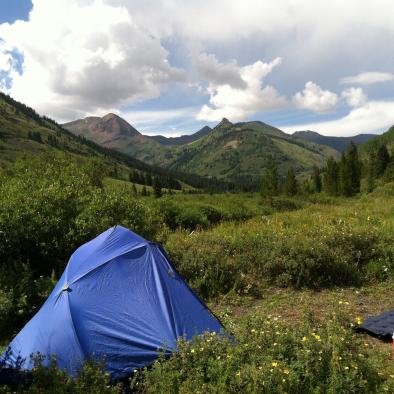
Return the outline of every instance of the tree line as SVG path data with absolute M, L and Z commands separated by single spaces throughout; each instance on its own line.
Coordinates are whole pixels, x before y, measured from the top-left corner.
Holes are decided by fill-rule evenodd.
M 290 168 L 285 177 L 280 177 L 277 166 L 272 156 L 268 157 L 265 170 L 261 184 L 261 192 L 262 196 L 272 201 L 272 197 L 282 194 L 289 196 L 294 196 L 298 194 L 319 193 L 323 191 L 328 195 L 350 197 L 360 193 L 361 185 L 361 180 L 365 178 L 366 188 L 366 192 L 371 192 L 374 188 L 378 180 L 389 181 L 394 180 L 394 156 L 390 154 L 385 144 L 376 145 L 369 151 L 364 159 L 360 159 L 359 153 L 357 147 L 354 142 L 350 142 L 348 148 L 342 155 L 338 161 L 331 157 L 327 161 L 323 168 L 314 167 L 312 175 L 307 179 L 301 180 L 297 179 L 294 168 Z

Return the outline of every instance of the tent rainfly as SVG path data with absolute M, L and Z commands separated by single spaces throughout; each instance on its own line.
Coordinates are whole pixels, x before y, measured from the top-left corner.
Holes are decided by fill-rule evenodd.
M 24 359 L 22 366 L 23 370 L 28 371 L 33 367 L 30 355 L 39 353 L 45 357 L 44 363 L 49 363 L 50 355 L 55 355 L 59 367 L 66 370 L 72 376 L 76 374 L 84 359 L 95 359 L 104 362 L 106 371 L 114 378 L 119 378 L 129 374 L 132 370 L 152 364 L 158 356 L 157 349 L 164 349 L 168 355 L 176 348 L 176 340 L 181 337 L 190 340 L 193 336 L 207 332 L 219 332 L 224 328 L 206 306 L 189 287 L 173 267 L 161 246 L 146 240 L 122 226 L 115 226 L 78 248 L 71 257 L 65 270 L 56 286 L 42 307 L 11 342 L 9 348 L 12 353 L 7 365 L 11 368 L 20 358 Z

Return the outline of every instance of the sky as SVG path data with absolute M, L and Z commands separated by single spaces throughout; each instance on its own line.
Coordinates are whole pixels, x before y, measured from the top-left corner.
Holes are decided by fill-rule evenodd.
M 394 124 L 394 2 L 390 0 L 214 0 L 0 0 L 0 90 L 36 109 L 41 114 L 49 116 L 61 123 L 89 116 L 102 116 L 109 112 L 117 113 L 144 134 L 174 136 L 196 132 L 205 125 L 215 126 L 224 116 L 233 122 L 259 120 L 291 133 L 298 130 L 314 130 L 326 135 L 350 136 L 361 133 L 382 133 Z

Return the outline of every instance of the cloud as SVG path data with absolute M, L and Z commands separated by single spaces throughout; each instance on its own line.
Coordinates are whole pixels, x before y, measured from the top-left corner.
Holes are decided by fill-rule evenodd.
M 362 88 L 356 88 L 352 87 L 347 89 L 342 92 L 341 96 L 346 102 L 350 107 L 354 107 L 355 108 L 360 107 L 366 104 L 367 100 L 368 100 L 366 95 L 363 91 Z
M 319 113 L 326 113 L 333 112 L 336 108 L 339 101 L 338 95 L 328 90 L 324 90 L 318 85 L 310 81 L 305 84 L 304 90 L 295 94 L 293 98 L 293 101 L 297 107 L 303 109 L 307 109 Z
M 191 117 L 195 114 L 198 109 L 194 107 L 185 107 L 187 108 L 182 108 L 163 110 L 147 110 L 137 111 L 133 110 L 118 112 L 121 116 L 134 126 L 144 128 L 157 127 L 158 123 L 184 118 Z
M 245 89 L 247 86 L 246 82 L 242 79 L 240 74 L 238 65 L 235 61 L 226 64 L 220 63 L 214 55 L 205 53 L 200 53 L 196 58 L 194 62 L 197 70 L 205 79 L 209 80 L 212 85 L 228 85 L 234 88 L 239 89 Z
M 394 74 L 390 73 L 378 72 L 366 72 L 353 76 L 343 77 L 340 81 L 343 84 L 357 84 L 368 85 L 378 83 L 386 82 L 394 80 Z
M 218 84 L 217 80 L 209 84 L 208 91 L 210 97 L 209 101 L 210 105 L 204 105 L 196 117 L 197 120 L 217 121 L 225 117 L 227 117 L 234 121 L 244 120 L 251 115 L 264 110 L 282 107 L 286 104 L 286 99 L 278 93 L 274 87 L 270 86 L 262 86 L 263 80 L 274 68 L 281 64 L 281 59 L 277 58 L 268 64 L 261 61 L 257 61 L 252 64 L 238 68 L 239 77 L 244 81 L 246 88 L 239 88 L 232 86 L 227 83 Z
M 10 92 L 14 97 L 36 108 L 37 110 L 65 120 L 78 116 L 84 113 L 90 113 L 156 97 L 170 84 L 185 79 L 184 73 L 170 65 L 168 59 L 169 55 L 159 40 L 137 26 L 126 8 L 113 6 L 102 0 L 87 1 L 83 0 L 35 0 L 28 21 L 18 21 L 13 24 L 0 24 L 0 36 L 6 45 L 1 51 L 1 60 L 4 64 L 5 51 L 17 50 L 24 56 L 23 73 L 11 72 L 12 85 Z
M 321 122 L 307 123 L 290 126 L 278 126 L 284 131 L 290 133 L 301 130 L 311 130 L 316 131 L 324 135 L 347 136 L 363 133 L 376 133 L 385 131 L 394 124 L 394 101 L 370 101 L 361 107 L 353 109 L 345 116 L 341 118 L 333 120 Z

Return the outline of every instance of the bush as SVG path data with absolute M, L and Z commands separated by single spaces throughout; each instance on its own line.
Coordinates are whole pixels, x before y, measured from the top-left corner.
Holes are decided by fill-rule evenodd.
M 179 352 L 174 352 L 167 361 L 163 356 L 150 368 L 144 370 L 139 378 L 134 380 L 133 389 L 139 392 L 150 393 L 187 393 L 191 392 L 212 393 L 285 393 L 376 393 L 387 387 L 389 378 L 380 372 L 379 366 L 372 363 L 363 349 L 359 339 L 353 335 L 347 323 L 337 316 L 327 316 L 322 326 L 312 319 L 302 324 L 291 324 L 282 322 L 279 317 L 270 317 L 252 316 L 236 327 L 235 340 L 215 334 L 206 334 L 201 337 L 196 337 L 191 343 L 179 341 Z
M 333 286 L 359 285 L 362 280 L 375 278 L 372 268 L 374 264 L 392 269 L 393 253 L 390 232 L 386 233 L 378 219 L 368 219 L 358 215 L 347 221 L 321 211 L 314 213 L 309 209 L 290 213 L 267 216 L 241 224 L 225 223 L 209 231 L 199 231 L 190 235 L 184 231 L 177 231 L 169 236 L 166 245 L 168 251 L 178 269 L 196 291 L 204 297 L 213 297 L 219 294 L 224 294 L 234 289 L 242 293 L 258 292 L 264 285 L 289 286 L 297 288 L 307 287 L 315 289 Z
M 150 239 L 154 238 L 162 226 L 161 218 L 155 209 L 132 196 L 125 190 L 114 191 L 101 188 L 100 176 L 94 166 L 95 161 L 78 162 L 70 157 L 61 156 L 17 162 L 0 180 L 0 288 L 3 289 L 0 295 L 4 303 L 0 310 L 0 317 L 8 319 L 0 323 L 0 337 L 6 337 L 19 328 L 38 308 L 44 300 L 53 284 L 50 276 L 54 272 L 53 279 L 62 273 L 70 256 L 76 248 L 112 226 L 122 224 Z M 9 307 L 11 301 L 14 307 Z

